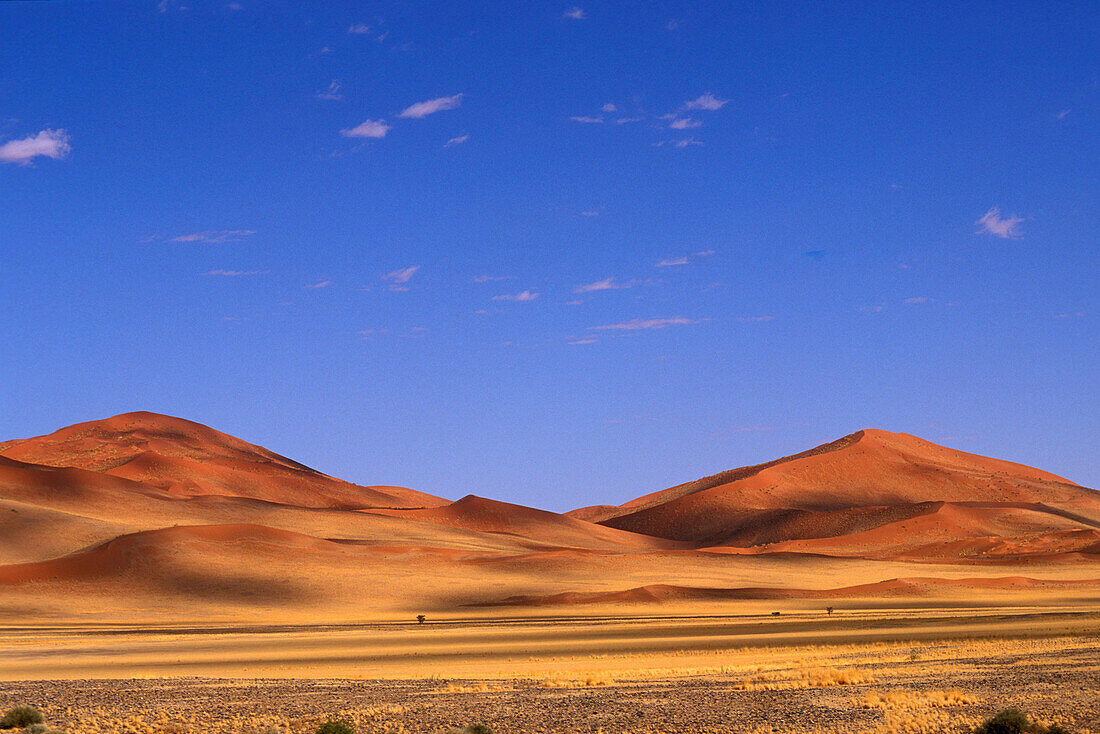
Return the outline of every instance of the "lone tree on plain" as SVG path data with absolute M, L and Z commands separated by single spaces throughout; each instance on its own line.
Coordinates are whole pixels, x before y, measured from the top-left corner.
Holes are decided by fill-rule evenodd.
M 420 624 L 424 624 L 426 620 L 426 616 L 423 614 L 419 614 L 416 618 L 418 623 Z
M 830 615 L 833 613 L 835 607 L 829 606 L 827 607 L 826 608 L 827 614 Z

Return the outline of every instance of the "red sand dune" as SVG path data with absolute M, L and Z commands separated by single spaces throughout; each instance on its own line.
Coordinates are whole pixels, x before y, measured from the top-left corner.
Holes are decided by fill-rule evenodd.
M 46 466 L 79 468 L 125 478 L 178 495 L 216 495 L 244 497 L 305 507 L 338 507 L 350 509 L 377 507 L 431 507 L 448 503 L 444 499 L 410 489 L 394 487 L 364 487 L 335 479 L 266 449 L 187 420 L 143 412 L 122 414 L 108 419 L 77 424 L 48 435 L 0 444 L 0 456 Z
M 1086 521 L 1100 521 L 1100 503 L 1096 493 L 1040 470 L 945 448 L 909 435 L 867 429 L 799 455 L 761 465 L 723 473 L 646 496 L 625 504 L 600 523 L 625 530 L 705 545 L 725 543 L 756 532 L 766 536 L 774 522 L 804 522 L 811 516 L 797 516 L 797 512 L 825 513 L 875 507 L 880 515 L 909 512 L 898 508 L 928 502 L 1040 503 L 1053 506 L 1069 503 Z M 848 513 L 857 530 L 868 517 L 865 510 Z M 810 521 L 828 523 L 829 519 L 819 516 Z M 837 525 L 839 515 L 830 519 Z
M 369 604 L 450 608 L 484 598 L 519 605 L 673 600 L 941 594 L 1054 583 L 998 578 L 957 581 L 919 578 L 920 570 L 967 564 L 967 573 L 1018 573 L 1070 580 L 1093 580 L 1100 555 L 1100 494 L 1040 470 L 948 449 L 904 434 L 865 430 L 791 457 L 730 471 L 644 496 L 620 506 L 592 506 L 563 515 L 469 495 L 455 502 L 400 487 L 362 487 L 335 479 L 258 446 L 190 421 L 147 413 L 133 413 L 73 426 L 42 437 L 0 443 L 0 565 L 0 584 L 8 588 L 10 605 L 33 605 L 45 589 L 53 600 L 71 599 L 78 614 L 94 601 L 107 610 L 128 604 L 169 615 L 176 609 L 274 608 L 291 601 L 309 609 L 369 610 Z M 833 586 L 864 579 L 871 583 L 823 591 L 801 588 L 812 569 L 828 569 Z M 538 594 L 572 587 L 586 591 Z M 912 572 L 915 578 L 881 581 Z

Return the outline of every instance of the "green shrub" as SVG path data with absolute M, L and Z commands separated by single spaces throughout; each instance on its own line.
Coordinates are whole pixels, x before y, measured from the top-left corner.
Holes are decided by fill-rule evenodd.
M 5 729 L 22 728 L 34 724 L 41 724 L 44 720 L 43 714 L 35 708 L 30 706 L 16 706 L 5 713 L 0 719 L 0 729 Z
M 355 731 L 349 723 L 343 720 L 329 720 L 320 726 L 317 731 L 317 734 L 355 734 Z
M 974 734 L 1072 734 L 1068 730 L 1058 725 L 1047 727 L 1031 721 L 1024 712 L 1016 708 L 1009 708 L 1001 711 L 983 723 L 974 730 Z
M 35 724 L 31 724 L 25 727 L 22 734 L 45 734 L 49 731 L 49 727 L 43 723 L 37 723 Z

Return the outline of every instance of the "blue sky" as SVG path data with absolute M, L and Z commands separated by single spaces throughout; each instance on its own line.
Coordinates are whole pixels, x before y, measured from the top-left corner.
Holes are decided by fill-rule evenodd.
M 1035 465 L 1097 487 L 1100 235 L 1100 7 L 1095 3 L 558 2 L 492 3 L 339 2 L 304 8 L 292 2 L 152 0 L 126 3 L 0 3 L 0 287 L 6 336 L 0 362 L 0 438 L 23 437 L 130 410 L 151 410 L 196 419 L 354 482 L 404 485 L 454 498 L 471 493 L 558 510 L 629 498 L 721 470 L 790 454 L 867 426 L 907 432 L 961 449 Z

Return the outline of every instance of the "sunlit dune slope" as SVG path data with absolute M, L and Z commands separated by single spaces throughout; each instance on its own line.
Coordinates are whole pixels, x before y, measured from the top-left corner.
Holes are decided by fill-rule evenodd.
M 766 464 L 734 470 L 649 495 L 603 513 L 602 525 L 700 544 L 750 544 L 779 541 L 778 525 L 791 525 L 796 537 L 809 525 L 821 525 L 821 536 L 835 536 L 901 520 L 904 516 L 921 514 L 920 503 L 1000 503 L 1063 506 L 1086 523 L 1100 520 L 1100 505 L 1096 493 L 1049 473 L 1021 465 L 960 452 L 904 434 L 865 430 L 813 450 Z
M 24 462 L 57 467 L 73 467 L 125 478 L 181 496 L 216 495 L 242 497 L 307 507 L 337 507 L 351 509 L 373 507 L 428 507 L 446 504 L 446 500 L 414 490 L 396 487 L 364 487 L 335 479 L 268 450 L 191 421 L 147 412 L 136 412 L 67 427 L 46 436 L 0 444 L 0 455 Z

